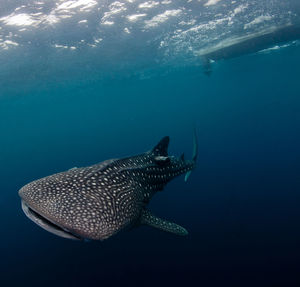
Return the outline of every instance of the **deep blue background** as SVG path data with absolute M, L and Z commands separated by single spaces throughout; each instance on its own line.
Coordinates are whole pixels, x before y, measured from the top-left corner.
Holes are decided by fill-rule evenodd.
M 87 75 L 84 82 L 71 82 L 49 81 L 40 86 L 28 83 L 5 90 L 0 98 L 0 161 L 1 194 L 0 201 L 1 229 L 0 250 L 0 286 L 290 286 L 300 286 L 300 228 L 300 137 L 299 133 L 300 119 L 300 46 L 294 46 L 270 53 L 247 56 L 215 64 L 211 77 L 204 76 L 200 68 L 189 68 L 178 70 L 159 77 L 146 79 L 108 79 L 97 82 L 95 75 Z M 199 143 L 198 166 L 186 184 L 181 177 L 171 182 L 164 191 L 155 196 L 149 207 L 158 215 L 181 224 L 189 230 L 189 236 L 182 238 L 145 227 L 122 233 L 106 241 L 83 243 L 62 239 L 44 231 L 27 219 L 22 212 L 17 192 L 23 185 L 37 178 L 74 167 L 90 165 L 103 160 L 143 152 L 152 148 L 162 136 L 169 135 L 171 139 L 170 153 L 179 155 L 184 150 L 190 158 L 192 147 L 192 128 L 195 121 L 198 129 Z

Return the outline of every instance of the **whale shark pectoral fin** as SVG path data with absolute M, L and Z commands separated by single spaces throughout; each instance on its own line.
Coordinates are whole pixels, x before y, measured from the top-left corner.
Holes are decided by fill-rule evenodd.
M 179 225 L 176 224 L 157 217 L 152 214 L 148 210 L 144 209 L 142 212 L 140 219 L 140 224 L 144 225 L 148 225 L 155 228 L 159 229 L 163 231 L 173 233 L 177 235 L 184 236 L 188 235 L 188 231 L 184 228 Z

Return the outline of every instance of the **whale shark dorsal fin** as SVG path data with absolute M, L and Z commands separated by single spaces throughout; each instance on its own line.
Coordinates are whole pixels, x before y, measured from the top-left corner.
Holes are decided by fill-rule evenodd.
M 156 155 L 164 156 L 168 156 L 168 151 L 169 139 L 170 141 L 169 136 L 164 136 L 159 142 L 152 150 L 152 152 Z
M 181 154 L 180 158 L 183 162 L 185 160 L 184 155 L 184 153 L 182 153 L 182 156 Z
M 177 235 L 184 236 L 188 235 L 188 231 L 184 228 L 179 225 L 176 224 L 157 217 L 150 212 L 149 210 L 143 208 L 142 213 L 140 219 L 140 224 L 144 225 L 148 225 L 155 228 L 159 229 L 163 231 L 173 233 Z

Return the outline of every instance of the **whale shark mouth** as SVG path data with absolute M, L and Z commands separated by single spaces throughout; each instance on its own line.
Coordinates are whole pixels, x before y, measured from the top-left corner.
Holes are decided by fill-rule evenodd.
M 22 209 L 26 216 L 42 228 L 51 233 L 61 237 L 70 239 L 79 240 L 83 240 L 83 238 L 79 237 L 79 236 L 72 233 L 66 229 L 63 228 L 39 213 L 31 208 L 32 207 L 28 206 L 24 200 L 22 200 Z

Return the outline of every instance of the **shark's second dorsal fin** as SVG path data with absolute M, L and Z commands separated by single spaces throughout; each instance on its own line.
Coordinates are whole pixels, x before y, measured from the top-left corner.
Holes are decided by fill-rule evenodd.
M 151 214 L 147 209 L 143 209 L 140 219 L 140 224 L 144 225 L 148 225 L 166 232 L 174 233 L 174 234 L 183 236 L 188 235 L 188 233 L 186 229 L 174 223 L 166 221 Z
M 169 136 L 165 136 L 165 137 L 161 139 L 159 143 L 152 149 L 152 151 L 155 155 L 164 156 L 168 156 L 168 151 L 169 139 L 170 141 Z

